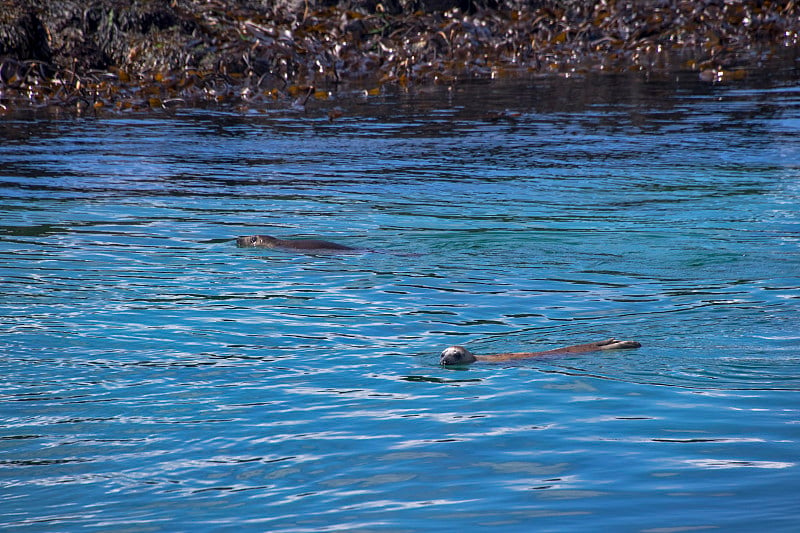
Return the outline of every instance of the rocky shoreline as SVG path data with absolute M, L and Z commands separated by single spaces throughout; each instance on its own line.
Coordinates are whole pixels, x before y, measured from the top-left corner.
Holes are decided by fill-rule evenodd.
M 147 110 L 212 103 L 253 106 L 303 104 L 310 98 L 325 99 L 342 86 L 361 86 L 371 95 L 390 87 L 406 88 L 429 83 L 452 84 L 471 79 L 493 79 L 542 74 L 577 76 L 591 72 L 667 72 L 677 69 L 693 69 L 702 80 L 713 83 L 745 78 L 751 70 L 768 68 L 775 57 L 796 57 L 800 41 L 800 1 L 643 0 L 584 2 L 573 0 L 474 1 L 462 0 L 344 0 L 337 2 L 321 0 L 218 0 L 128 1 L 112 0 L 41 2 L 30 0 L 3 0 L 0 16 L 0 112 L 24 107 L 111 110 Z

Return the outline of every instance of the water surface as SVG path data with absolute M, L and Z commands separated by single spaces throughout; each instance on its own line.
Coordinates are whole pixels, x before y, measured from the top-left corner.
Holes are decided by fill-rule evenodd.
M 798 521 L 800 410 L 800 86 L 785 77 L 726 85 L 704 85 L 688 74 L 655 81 L 626 76 L 469 85 L 312 104 L 307 110 L 182 110 L 162 115 L 68 118 L 10 115 L 0 121 L 0 376 L 0 514 L 7 527 L 23 530 L 116 530 L 398 531 L 425 530 L 583 531 L 792 530 Z M 438 353 L 449 344 L 465 344 L 477 354 L 542 349 L 612 337 L 640 340 L 642 349 L 445 369 L 438 366 Z M 313 255 L 235 248 L 234 236 L 258 233 L 292 237 L 318 236 L 376 252 Z M 341 104 L 345 116 L 329 122 L 326 108 Z

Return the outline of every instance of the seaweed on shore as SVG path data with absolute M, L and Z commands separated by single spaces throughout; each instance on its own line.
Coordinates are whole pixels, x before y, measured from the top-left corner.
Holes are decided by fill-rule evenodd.
M 704 81 L 716 82 L 745 77 L 748 69 L 761 67 L 781 52 L 796 53 L 800 37 L 800 3 L 749 0 L 733 3 L 712 0 L 606 1 L 588 3 L 571 0 L 514 1 L 396 0 L 381 2 L 362 0 L 325 1 L 263 0 L 174 0 L 168 3 L 149 0 L 68 0 L 40 3 L 29 0 L 5 0 L 0 15 L 0 111 L 24 105 L 117 110 L 152 109 L 209 102 L 260 105 L 324 98 L 330 88 L 343 84 L 364 83 L 377 88 L 389 85 L 403 87 L 427 83 L 454 83 L 466 79 L 486 79 L 544 73 L 575 75 L 591 71 L 612 72 L 630 71 L 665 72 L 679 68 L 694 69 Z

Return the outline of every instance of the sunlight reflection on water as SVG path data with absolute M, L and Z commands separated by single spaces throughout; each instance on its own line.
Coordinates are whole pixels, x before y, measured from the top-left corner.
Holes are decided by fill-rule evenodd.
M 4 496 L 3 523 L 21 527 L 109 529 L 135 523 L 162 530 L 239 525 L 268 530 L 497 528 L 549 530 L 766 527 L 789 531 L 795 517 L 800 340 L 796 333 L 800 292 L 800 141 L 800 94 L 792 84 L 772 88 L 650 83 L 634 78 L 600 78 L 601 91 L 565 79 L 475 86 L 354 102 L 343 118 L 332 123 L 314 111 L 266 115 L 187 111 L 175 116 L 71 121 L 15 119 L 3 124 L 0 173 L 2 196 L 0 390 L 0 483 Z M 613 336 L 640 340 L 639 350 L 484 364 L 454 371 L 437 366 L 444 346 L 467 343 L 477 354 L 542 349 Z M 260 232 L 289 237 L 319 236 L 371 251 L 343 256 L 235 248 L 234 237 Z M 487 120 L 487 104 L 520 112 L 513 120 Z

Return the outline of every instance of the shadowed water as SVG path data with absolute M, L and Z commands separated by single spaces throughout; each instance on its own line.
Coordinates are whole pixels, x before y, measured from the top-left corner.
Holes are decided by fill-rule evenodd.
M 306 531 L 334 530 L 673 531 L 709 529 L 791 531 L 798 518 L 800 403 L 800 88 L 784 77 L 723 86 L 701 84 L 688 74 L 667 80 L 611 77 L 433 88 L 415 94 L 343 99 L 344 117 L 331 122 L 320 102 L 307 109 L 242 113 L 193 110 L 166 116 L 65 119 L 10 115 L 0 121 L 0 494 L 2 523 L 20 530 L 209 530 Z M 464 344 L 477 354 L 543 349 L 612 337 L 639 340 L 642 349 L 441 368 L 437 356 L 446 345 Z M 342 255 L 236 248 L 234 237 L 249 234 L 323 238 L 371 251 Z

